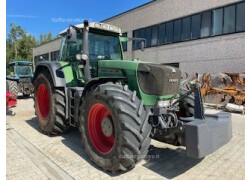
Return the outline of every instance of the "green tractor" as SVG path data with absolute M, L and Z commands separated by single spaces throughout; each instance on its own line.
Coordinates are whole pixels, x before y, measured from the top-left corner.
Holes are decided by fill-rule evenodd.
M 22 93 L 24 97 L 28 97 L 33 93 L 34 89 L 31 81 L 33 76 L 33 70 L 32 63 L 29 61 L 13 61 L 8 64 L 9 71 L 10 69 L 10 73 L 6 78 L 6 86 L 8 91 L 17 97 L 18 97 L 18 93 Z
M 121 28 L 103 23 L 90 23 L 84 20 L 84 23 L 76 26 L 70 25 L 68 29 L 61 32 L 62 42 L 59 61 L 42 61 L 37 64 L 33 79 L 35 108 L 38 117 L 37 121 L 43 133 L 49 135 L 57 135 L 67 132 L 73 127 L 79 127 L 84 147 L 91 160 L 106 171 L 128 171 L 147 155 L 149 146 L 152 139 L 179 146 L 186 146 L 187 157 L 202 158 L 216 150 L 228 142 L 232 138 L 231 117 L 229 113 L 221 113 L 205 116 L 201 97 L 200 88 L 196 85 L 192 85 L 189 89 L 180 85 L 181 73 L 179 69 L 169 66 L 143 62 L 136 60 L 123 60 L 122 42 L 132 39 L 121 37 Z M 143 49 L 146 40 L 136 38 L 135 41 L 140 41 Z

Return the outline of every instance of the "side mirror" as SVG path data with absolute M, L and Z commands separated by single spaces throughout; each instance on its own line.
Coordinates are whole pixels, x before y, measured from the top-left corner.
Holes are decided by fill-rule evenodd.
M 71 27 L 69 27 L 67 31 L 67 42 L 72 43 L 76 43 L 77 41 L 77 32 L 75 28 Z
M 143 39 L 141 42 L 141 51 L 143 52 L 145 48 L 145 41 Z

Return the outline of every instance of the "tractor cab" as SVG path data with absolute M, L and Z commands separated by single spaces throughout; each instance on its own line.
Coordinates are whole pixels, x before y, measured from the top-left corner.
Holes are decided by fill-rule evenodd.
M 18 79 L 21 77 L 32 77 L 33 73 L 32 67 L 32 63 L 29 61 L 14 61 L 8 64 L 10 72 L 9 78 L 10 77 Z
M 68 61 L 76 61 L 80 62 L 81 60 L 85 60 L 88 58 L 90 69 L 91 77 L 97 77 L 98 75 L 97 68 L 98 70 L 98 60 L 123 60 L 123 55 L 122 48 L 120 40 L 121 30 L 120 28 L 110 25 L 102 23 L 88 23 L 88 31 L 82 32 L 84 29 L 83 24 L 81 24 L 71 27 L 67 30 L 62 31 L 60 34 L 63 38 L 61 48 L 60 59 Z M 85 48 L 87 52 L 83 53 L 83 48 Z M 83 61 L 84 64 L 87 61 Z
M 88 41 L 89 59 L 90 61 L 101 60 L 123 60 L 122 48 L 120 42 L 121 29 L 107 24 L 101 23 L 89 23 Z M 82 54 L 84 39 L 82 31 L 83 27 L 81 23 L 80 25 L 73 26 L 77 30 L 75 31 L 70 28 L 70 31 L 63 31 L 60 33 L 63 38 L 61 49 L 61 59 L 76 60 L 76 55 Z
M 62 43 L 60 51 L 60 61 L 78 61 L 79 63 L 83 62 L 84 67 L 86 62 L 89 63 L 91 76 L 93 78 L 98 76 L 98 61 L 103 60 L 123 60 L 123 54 L 122 43 L 127 42 L 132 40 L 141 42 L 142 51 L 145 45 L 145 39 L 139 38 L 132 38 L 122 37 L 122 32 L 120 28 L 115 26 L 103 23 L 97 23 L 93 22 L 91 23 L 85 22 L 85 24 L 80 24 L 75 26 L 70 24 L 69 28 L 59 33 L 62 37 Z M 88 63 L 85 69 L 87 72 Z

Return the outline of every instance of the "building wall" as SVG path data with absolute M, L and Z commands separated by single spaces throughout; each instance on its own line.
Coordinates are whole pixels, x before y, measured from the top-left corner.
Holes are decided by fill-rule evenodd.
M 48 59 L 45 60 L 51 60 L 51 53 L 57 51 L 61 50 L 60 49 L 61 43 L 61 38 L 57 38 L 57 39 L 51 41 L 35 47 L 33 49 L 33 61 L 35 61 L 36 57 L 38 57 L 45 54 L 48 54 Z
M 137 58 L 141 60 L 159 63 L 180 63 L 180 67 L 182 71 L 192 73 L 197 72 L 201 73 L 205 72 L 216 73 L 226 71 L 230 71 L 241 72 L 245 71 L 245 33 L 239 33 L 208 38 L 176 43 L 174 44 L 158 46 L 156 47 L 146 48 L 144 52 L 138 50 L 132 51 L 132 42 L 128 42 L 128 50 L 125 54 L 125 59 L 130 59 Z M 122 28 L 123 32 L 127 32 L 129 37 L 133 37 L 133 30 L 164 22 L 206 10 L 237 2 L 242 2 L 239 0 L 208 0 L 210 1 L 202 0 L 156 0 L 156 1 L 115 17 L 103 21 L 106 23 L 112 24 Z

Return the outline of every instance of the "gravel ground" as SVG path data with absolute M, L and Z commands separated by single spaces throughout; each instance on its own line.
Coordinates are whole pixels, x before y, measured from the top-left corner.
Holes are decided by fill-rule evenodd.
M 150 147 L 149 159 L 141 162 L 132 170 L 126 173 L 120 174 L 112 174 L 104 172 L 92 163 L 84 151 L 81 143 L 79 131 L 75 128 L 70 132 L 62 136 L 50 137 L 43 135 L 35 122 L 36 118 L 34 114 L 33 101 L 30 97 L 30 99 L 18 99 L 18 106 L 11 109 L 17 114 L 14 116 L 7 116 L 7 127 L 6 131 L 7 149 L 6 159 L 7 163 L 7 179 L 99 179 L 188 179 L 244 179 L 245 175 L 245 116 L 238 114 L 232 114 L 233 136 L 232 140 L 227 144 L 212 154 L 201 160 L 194 160 L 185 156 L 185 148 L 181 147 L 177 147 L 158 142 L 153 140 Z M 215 110 L 206 109 L 206 112 L 215 113 Z

